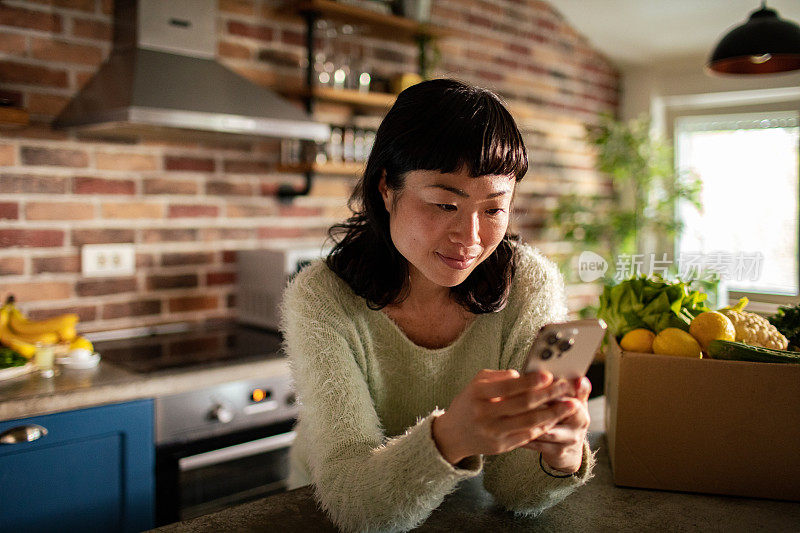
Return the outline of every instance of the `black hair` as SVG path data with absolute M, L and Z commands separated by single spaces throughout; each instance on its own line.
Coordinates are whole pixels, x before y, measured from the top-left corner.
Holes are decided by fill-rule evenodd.
M 401 92 L 380 125 L 364 171 L 349 200 L 349 206 L 354 214 L 344 222 L 330 227 L 328 234 L 335 244 L 326 261 L 328 267 L 347 283 L 356 294 L 365 298 L 369 307 L 376 310 L 401 301 L 407 296 L 408 263 L 395 247 L 390 235 L 389 216 L 379 190 L 379 183 L 385 172 L 387 188 L 402 191 L 408 171 L 425 170 L 453 173 L 464 170 L 472 177 L 491 175 L 514 176 L 516 181 L 521 180 L 528 170 L 527 154 L 522 137 L 512 117 L 496 95 L 489 91 L 450 79 L 436 79 L 419 83 Z M 504 307 L 517 262 L 516 236 L 507 232 L 495 251 L 474 270 L 465 281 L 450 289 L 455 302 L 474 313 L 494 312 Z

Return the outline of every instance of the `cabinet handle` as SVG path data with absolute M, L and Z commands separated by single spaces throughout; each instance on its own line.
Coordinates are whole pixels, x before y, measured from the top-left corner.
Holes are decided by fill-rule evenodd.
M 40 439 L 48 434 L 48 430 L 42 426 L 31 424 L 32 425 L 19 426 L 9 429 L 0 434 L 0 444 L 15 444 L 25 442 L 31 442 Z

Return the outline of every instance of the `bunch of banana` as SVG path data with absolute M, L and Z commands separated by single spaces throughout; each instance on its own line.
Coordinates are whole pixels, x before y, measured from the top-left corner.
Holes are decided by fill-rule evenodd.
M 75 325 L 78 320 L 78 315 L 71 313 L 63 314 L 48 319 L 37 321 L 28 319 L 14 304 L 14 300 L 11 295 L 0 309 L 0 343 L 22 355 L 29 358 L 34 355 L 37 343 L 53 344 L 73 341 L 77 336 Z

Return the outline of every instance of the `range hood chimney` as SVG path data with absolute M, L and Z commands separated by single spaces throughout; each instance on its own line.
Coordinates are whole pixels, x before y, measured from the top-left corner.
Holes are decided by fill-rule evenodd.
M 316 122 L 304 111 L 270 90 L 249 81 L 215 61 L 216 37 L 216 0 L 116 0 L 114 4 L 114 43 L 110 56 L 94 76 L 53 122 L 53 127 L 74 130 L 82 136 L 130 139 L 141 138 L 218 139 L 270 137 L 324 141 L 330 134 L 330 126 Z

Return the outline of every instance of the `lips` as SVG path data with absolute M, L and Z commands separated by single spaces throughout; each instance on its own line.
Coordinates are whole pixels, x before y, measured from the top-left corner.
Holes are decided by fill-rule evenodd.
M 474 263 L 478 256 L 464 256 L 448 257 L 436 252 L 436 254 L 445 264 L 451 268 L 458 270 L 463 270 L 469 268 Z

